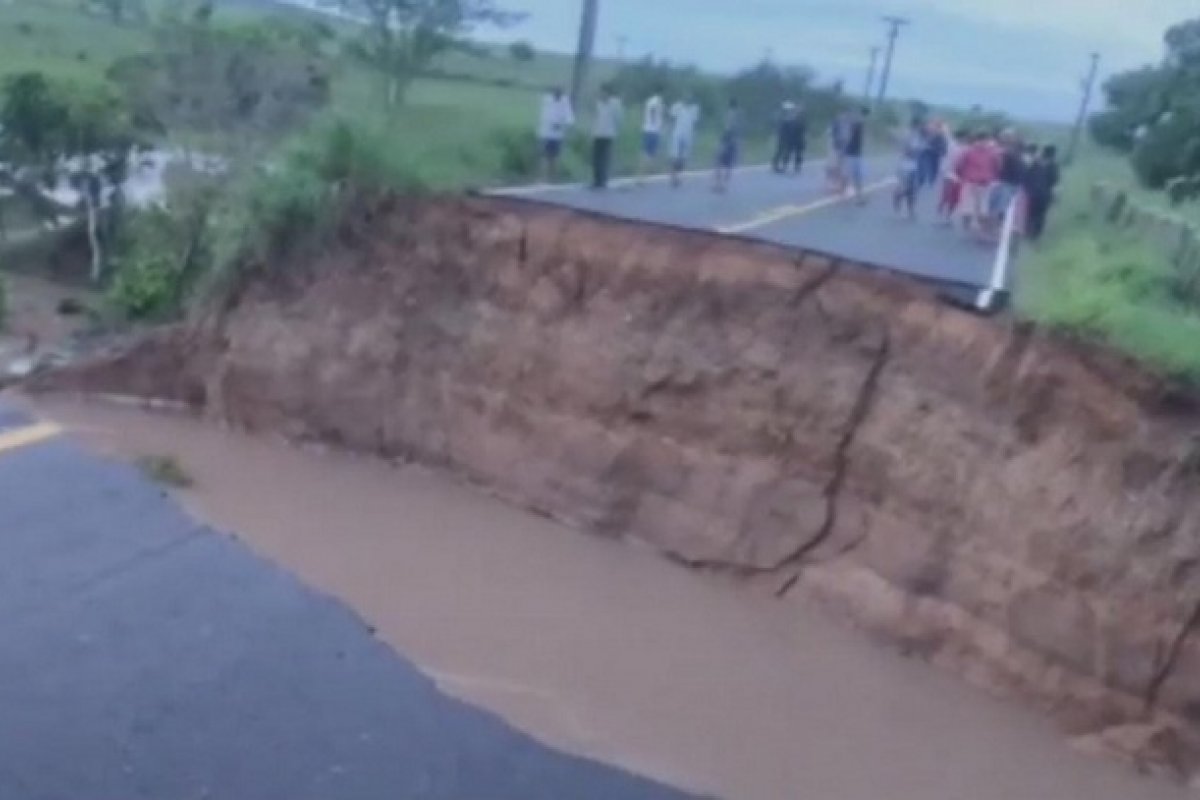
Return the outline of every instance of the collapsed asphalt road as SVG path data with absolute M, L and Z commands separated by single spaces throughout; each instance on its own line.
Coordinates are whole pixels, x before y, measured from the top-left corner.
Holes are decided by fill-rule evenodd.
M 415 668 L 381 643 L 353 613 L 252 554 L 238 542 L 194 522 L 133 468 L 98 458 L 12 407 L 0 406 L 0 635 L 6 645 L 0 653 L 0 796 L 30 800 L 122 800 L 180 798 L 391 800 L 398 798 L 521 800 L 666 800 L 684 795 L 620 771 L 553 752 L 489 715 L 441 695 Z
M 728 234 L 827 254 L 904 273 L 952 287 L 983 289 L 997 283 L 1006 289 L 1011 282 L 1011 266 L 1006 252 L 1003 274 L 997 274 L 998 249 L 935 221 L 936 190 L 927 188 L 920 196 L 919 220 L 913 221 L 898 216 L 893 210 L 894 160 L 886 157 L 866 160 L 868 202 L 862 207 L 849 200 L 829 196 L 820 159 L 807 163 L 801 175 L 775 175 L 767 168 L 749 167 L 739 171 L 728 194 L 713 193 L 710 176 L 702 171 L 688 176 L 680 188 L 672 188 L 661 175 L 640 182 L 630 179 L 615 180 L 608 191 L 597 192 L 578 185 L 539 185 L 496 190 L 495 194 L 573 208 L 624 219 Z

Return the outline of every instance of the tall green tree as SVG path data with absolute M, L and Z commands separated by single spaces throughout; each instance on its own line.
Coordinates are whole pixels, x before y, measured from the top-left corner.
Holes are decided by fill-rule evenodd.
M 1200 197 L 1200 18 L 1173 26 L 1165 34 L 1166 56 L 1159 65 L 1145 67 L 1113 76 L 1104 86 L 1106 109 L 1092 117 L 1091 128 L 1094 137 L 1101 143 L 1127 152 L 1140 180 L 1150 188 L 1167 190 L 1175 201 Z
M 400 103 L 409 84 L 442 53 L 467 44 L 466 39 L 480 25 L 506 26 L 520 19 L 521 15 L 505 11 L 492 0 L 342 0 L 343 9 L 367 21 L 366 30 L 356 49 L 357 55 L 377 69 L 384 78 L 386 103 L 393 108 Z

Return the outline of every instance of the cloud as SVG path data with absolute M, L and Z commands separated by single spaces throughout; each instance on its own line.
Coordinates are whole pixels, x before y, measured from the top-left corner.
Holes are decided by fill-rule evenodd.
M 1170 25 L 1200 14 L 1200 9 L 1194 0 L 1138 0 L 1135 4 L 1125 0 L 997 0 L 990 2 L 972 2 L 961 0 L 909 0 L 903 3 L 892 2 L 892 6 L 903 6 L 913 15 L 928 11 L 1010 29 L 1052 35 L 1071 40 L 1108 55 L 1111 60 L 1121 62 L 1154 60 L 1160 54 L 1163 33 Z

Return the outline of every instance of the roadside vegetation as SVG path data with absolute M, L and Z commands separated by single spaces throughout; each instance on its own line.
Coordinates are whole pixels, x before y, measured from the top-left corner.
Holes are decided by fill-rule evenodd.
M 104 289 L 111 319 L 160 321 L 180 315 L 195 297 L 227 279 L 237 268 L 267 264 L 285 249 L 316 242 L 335 225 L 348 197 L 384 191 L 442 190 L 536 178 L 539 164 L 533 130 L 541 92 L 570 83 L 571 58 L 537 51 L 526 42 L 485 46 L 469 39 L 480 24 L 503 25 L 515 17 L 493 0 L 456 0 L 452 3 L 353 0 L 352 5 L 370 24 L 359 25 L 253 0 L 48 0 L 0 7 L 0 235 L 0 255 L 11 268 L 82 266 L 65 272 Z M 601 60 L 593 65 L 591 89 L 611 80 L 632 104 L 657 88 L 674 97 L 693 92 L 703 105 L 708 129 L 699 136 L 697 164 L 710 162 L 716 143 L 714 127 L 729 96 L 744 99 L 750 131 L 747 157 L 765 158 L 780 96 L 803 102 L 810 110 L 814 141 L 843 97 L 841 86 L 821 84 L 813 73 L 764 63 L 730 79 L 651 60 L 618 64 Z M 146 208 L 126 196 L 148 155 L 171 160 L 155 179 L 164 185 L 166 205 Z M 562 159 L 566 178 L 583 178 L 588 160 L 587 101 Z M 616 172 L 631 172 L 637 161 L 639 110 L 631 105 L 615 157 Z
M 1165 38 L 1169 53 L 1163 64 L 1114 77 L 1105 87 L 1107 108 L 1092 119 L 1093 140 L 1067 172 L 1049 235 L 1024 260 L 1017 300 L 1019 313 L 1039 322 L 1080 336 L 1099 338 L 1173 377 L 1200 383 L 1200 19 L 1171 28 Z
M 142 473 L 152 481 L 166 488 L 179 490 L 193 488 L 195 484 L 194 478 L 173 455 L 144 455 L 135 460 L 135 464 Z
M 538 166 L 533 124 L 541 91 L 569 83 L 571 60 L 520 42 L 485 46 L 469 39 L 478 24 L 510 20 L 506 7 L 486 0 L 459 0 L 431 33 L 422 24 L 423 3 L 357 0 L 373 24 L 360 26 L 252 0 L 47 0 L 0 6 L 0 259 L 11 269 L 50 268 L 103 288 L 108 319 L 160 321 L 180 316 L 192 301 L 245 269 L 283 261 L 286 249 L 315 245 L 336 225 L 348 200 L 389 191 L 442 190 L 535 178 Z M 1026 255 L 1017 300 L 1018 313 L 1066 332 L 1101 338 L 1174 375 L 1200 380 L 1200 243 L 1186 260 L 1139 224 L 1128 208 L 1175 216 L 1181 229 L 1200 225 L 1200 118 L 1200 24 L 1175 27 L 1166 37 L 1172 54 L 1162 65 L 1115 78 L 1106 86 L 1107 110 L 1093 120 L 1094 139 L 1068 171 L 1049 236 Z M 699 136 L 697 164 L 709 163 L 716 144 L 713 126 L 729 98 L 737 96 L 747 117 L 749 159 L 766 158 L 781 97 L 803 103 L 810 123 L 810 154 L 819 154 L 830 117 L 855 98 L 808 70 L 763 63 L 726 78 L 654 59 L 594 64 L 591 88 L 608 81 L 630 102 L 656 91 L 697 98 L 708 126 Z M 161 174 L 166 204 L 140 208 L 125 197 L 126 179 L 141 168 L 139 153 L 169 154 L 174 160 Z M 587 105 L 563 155 L 567 178 L 583 178 L 588 158 Z M 614 158 L 618 173 L 636 165 L 638 113 L 632 106 Z M 879 135 L 919 108 L 885 107 L 872 122 Z M 1121 194 L 1124 211 L 1118 215 L 1092 191 L 1099 182 Z M 1002 116 L 975 108 L 966 116 L 980 127 L 1006 124 Z

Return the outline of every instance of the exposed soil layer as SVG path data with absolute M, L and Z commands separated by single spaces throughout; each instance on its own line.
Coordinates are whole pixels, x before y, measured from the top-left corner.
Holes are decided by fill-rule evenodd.
M 224 312 L 146 341 L 119 357 L 43 378 L 40 386 L 184 400 L 233 425 L 446 467 L 521 504 L 595 532 L 641 538 L 684 563 L 773 581 L 780 591 L 803 591 L 849 612 L 858 622 L 982 684 L 1021 692 L 1051 706 L 1092 748 L 1133 755 L 1141 766 L 1182 776 L 1195 770 L 1200 726 L 1200 505 L 1193 491 L 1200 468 L 1195 399 L 1104 353 L 944 308 L 918 284 L 825 257 L 501 200 L 433 199 L 362 209 L 329 252 L 276 267 L 249 282 Z

